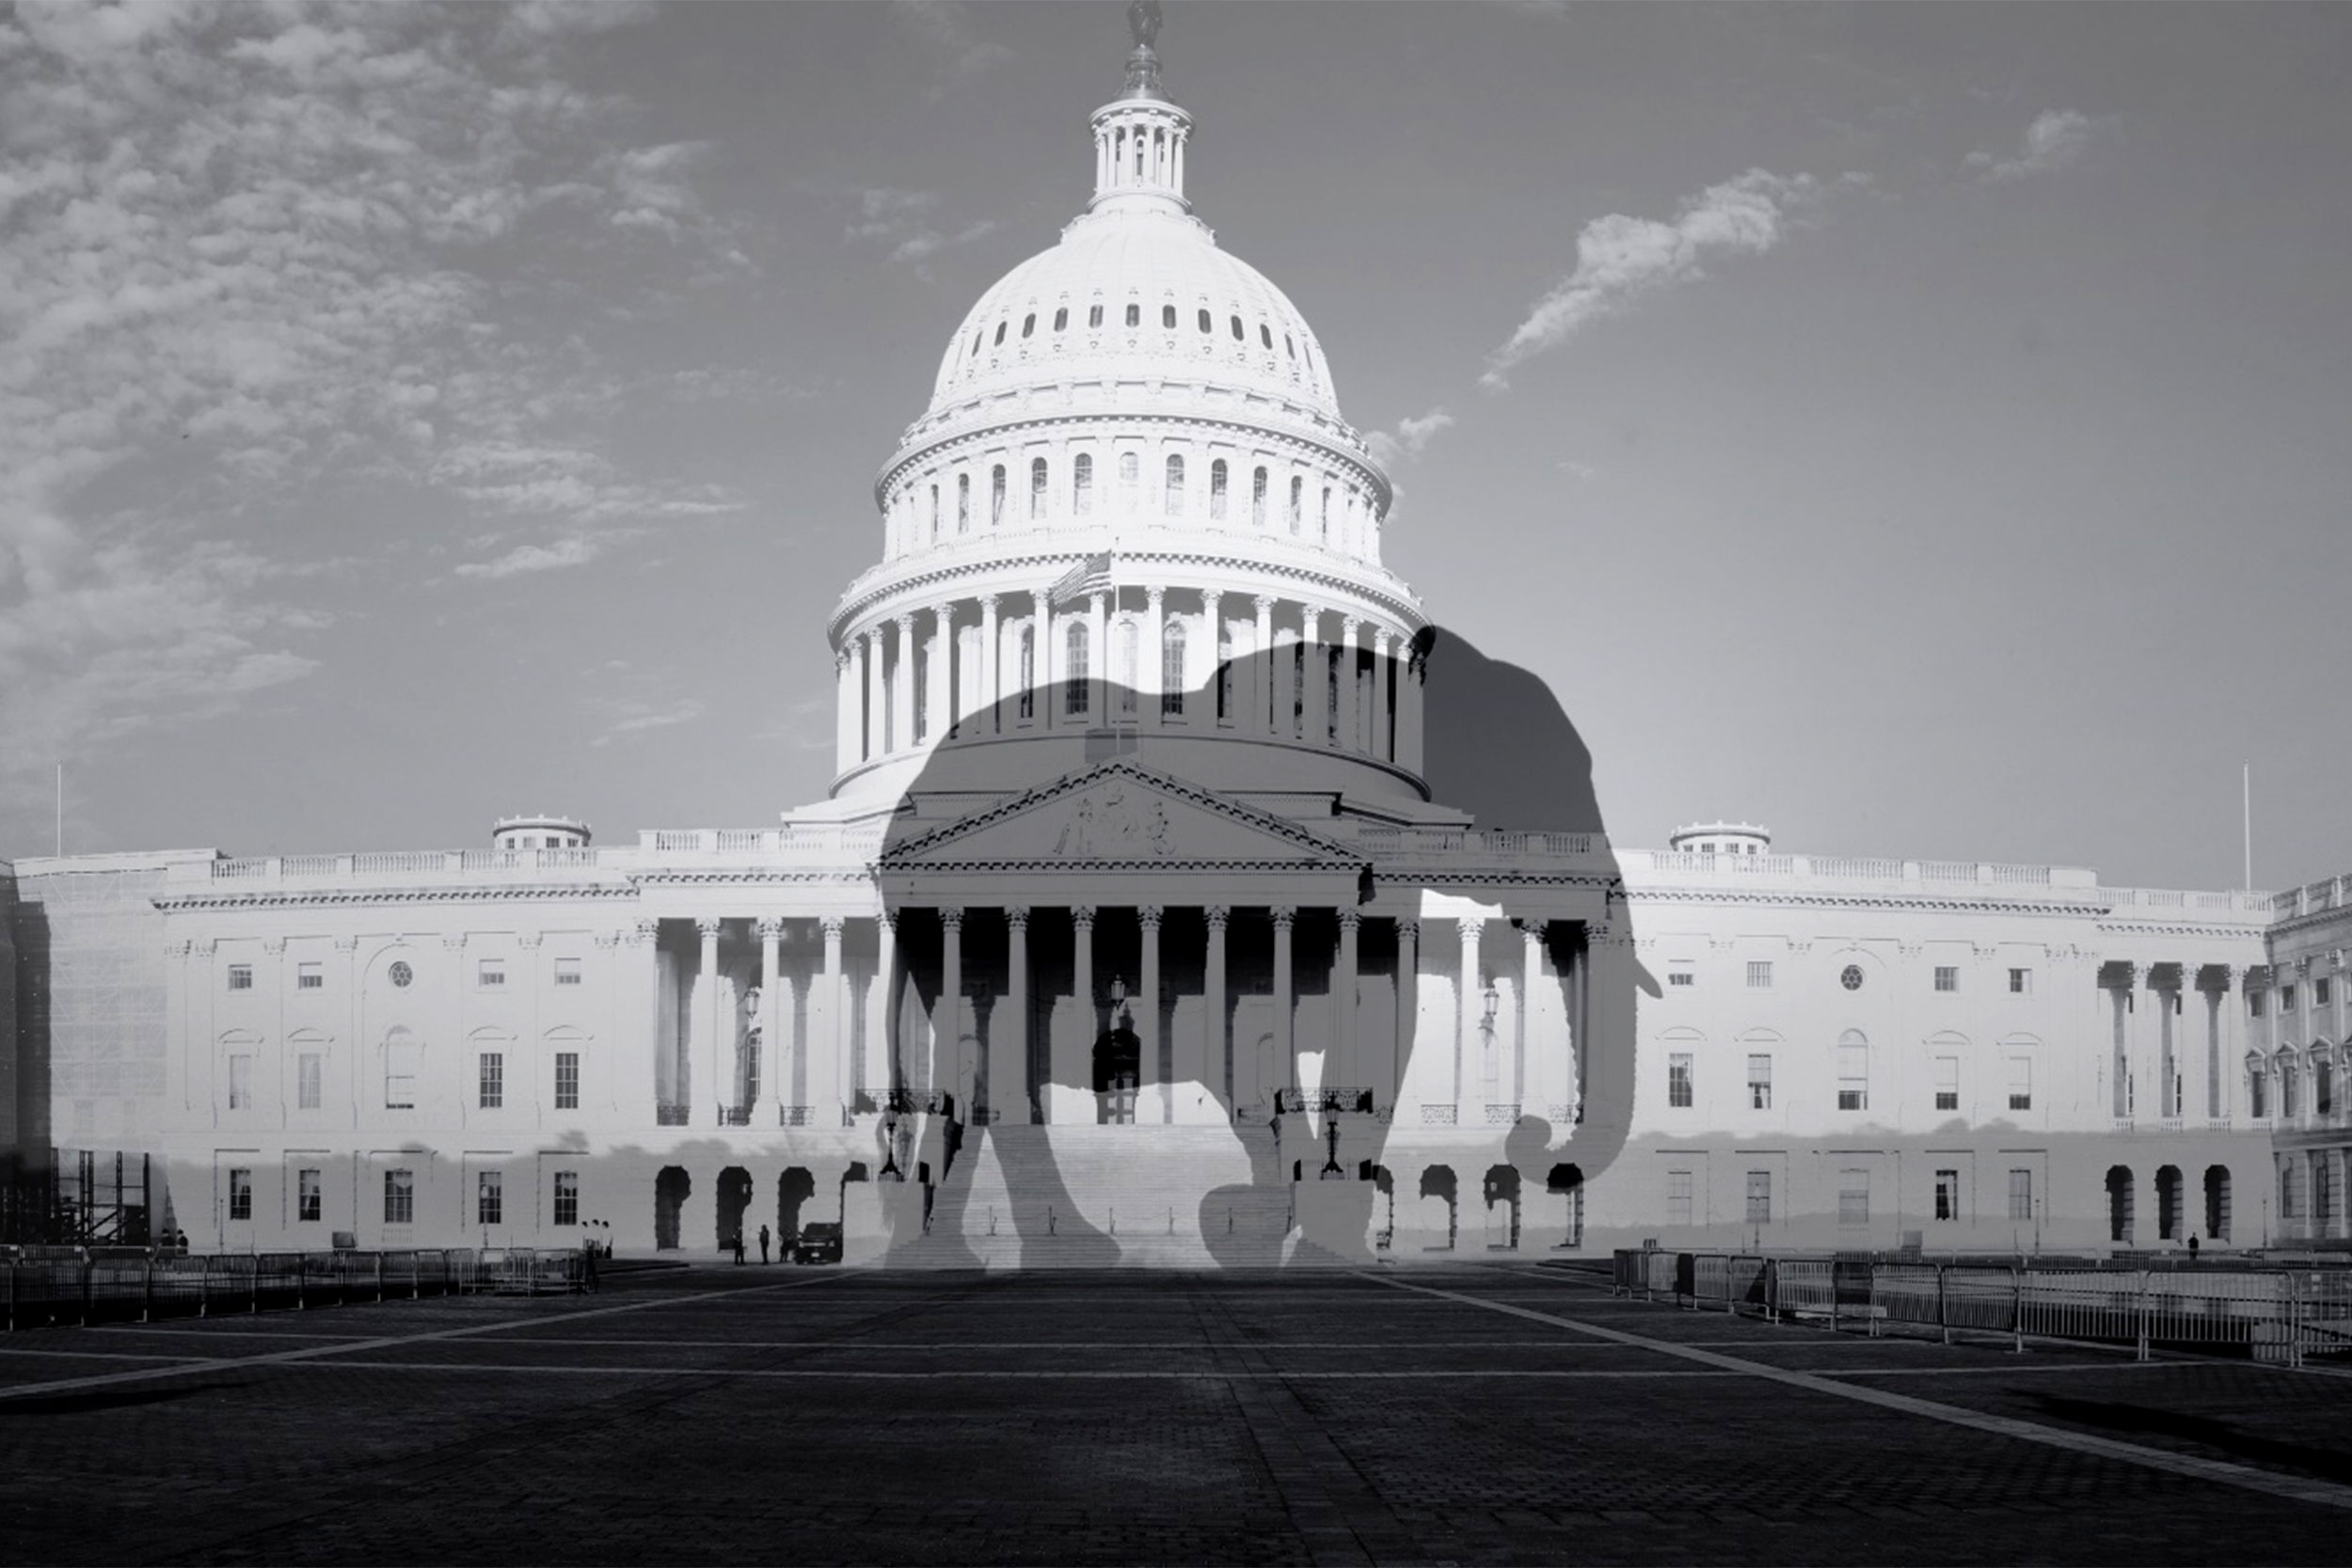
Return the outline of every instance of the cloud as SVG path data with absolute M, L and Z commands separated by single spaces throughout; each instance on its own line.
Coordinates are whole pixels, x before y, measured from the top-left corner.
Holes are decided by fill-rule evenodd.
M 2026 130 L 2018 155 L 2004 158 L 1981 150 L 1969 155 L 1965 163 L 1986 182 L 2004 182 L 2061 168 L 2079 159 L 2097 127 L 2090 118 L 2077 111 L 2053 109 L 2041 112 Z
M 313 639 L 335 618 L 300 602 L 341 545 L 323 490 L 355 481 L 423 487 L 467 514 L 537 522 L 549 535 L 469 565 L 484 579 L 580 563 L 658 519 L 724 511 L 733 499 L 708 486 L 629 472 L 600 455 L 602 429 L 628 413 L 618 382 L 598 370 L 576 303 L 585 267 L 634 268 L 610 295 L 624 303 L 677 253 L 724 260 L 734 237 L 694 198 L 700 144 L 635 145 L 625 135 L 629 105 L 565 80 L 566 39 L 639 20 L 644 10 L 602 5 L 242 7 L 82 4 L 0 11 L 0 826 L 37 791 L 49 762 L 152 725 L 220 711 L 316 668 Z M 658 267 L 627 259 L 652 245 Z
M 462 563 L 454 569 L 458 576 L 496 581 L 513 576 L 557 570 L 587 563 L 602 552 L 601 542 L 577 535 L 559 540 L 554 546 L 523 545 L 492 561 Z
M 1375 459 L 1385 467 L 1417 458 L 1437 436 L 1455 423 L 1455 418 L 1441 406 L 1433 408 L 1424 414 L 1400 420 L 1394 433 L 1374 431 L 1366 438 Z
M 1762 254 L 1778 245 L 1799 214 L 1820 202 L 1824 187 L 1809 174 L 1786 178 L 1756 168 L 1686 198 L 1671 223 L 1613 214 L 1588 222 L 1578 237 L 1576 267 L 1537 300 L 1505 343 L 1491 354 L 1480 383 L 1491 391 L 1507 388 L 1506 372 L 1522 361 L 1558 346 L 1591 324 L 1627 312 L 1647 295 L 1705 278 L 1704 262 L 1710 257 Z M 1836 183 L 1860 184 L 1863 178 L 1850 174 Z
M 707 705 L 702 698 L 688 697 L 660 707 L 634 704 L 627 705 L 628 710 L 590 742 L 593 748 L 603 748 L 628 737 L 649 731 L 689 722 L 702 716 Z
M 1578 483 L 1586 483 L 1598 476 L 1600 470 L 1593 464 L 1572 459 L 1565 459 L 1555 463 L 1555 468 L 1567 474 Z
M 892 14 L 900 26 L 939 61 L 947 84 L 966 79 L 1012 57 L 1014 52 L 1006 45 L 977 38 L 972 28 L 970 8 L 952 0 L 893 0 Z
M 919 263 L 943 250 L 984 237 L 1001 226 L 996 219 L 978 220 L 948 232 L 925 221 L 939 204 L 938 193 L 869 186 L 855 191 L 859 215 L 845 229 L 845 240 L 852 243 L 870 242 L 889 244 L 886 263 Z

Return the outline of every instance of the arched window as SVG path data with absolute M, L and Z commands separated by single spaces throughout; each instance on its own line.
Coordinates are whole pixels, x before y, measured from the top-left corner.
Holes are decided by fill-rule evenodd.
M 1266 524 L 1266 511 L 1268 489 L 1268 470 L 1262 466 L 1254 469 L 1252 488 L 1252 525 L 1263 530 Z
M 1163 632 L 1161 657 L 1161 679 L 1162 690 L 1160 709 L 1163 716 L 1181 718 L 1184 713 L 1187 678 L 1185 655 L 1186 634 L 1183 622 L 1171 619 L 1166 625 Z
M 1138 303 L 1131 302 L 1125 308 L 1125 326 L 1132 328 L 1138 326 L 1140 320 L 1140 308 Z
M 1136 493 L 1139 483 L 1139 455 L 1132 451 L 1120 454 L 1119 467 L 1121 504 L 1124 511 L 1131 514 L 1136 510 Z
M 1303 520 L 1303 478 L 1294 475 L 1291 480 L 1289 500 L 1289 530 L 1295 536 L 1300 532 Z
M 1171 454 L 1166 460 L 1164 497 L 1164 515 L 1177 516 L 1183 515 L 1184 503 L 1184 467 L 1183 456 Z
M 960 535 L 967 531 L 970 511 L 970 486 L 968 474 L 959 474 L 957 480 L 957 499 L 956 531 Z
M 1860 1031 L 1847 1030 L 1841 1035 L 1837 1048 L 1837 1068 L 1838 1073 L 1837 1108 L 1842 1111 L 1860 1111 L 1867 1109 L 1868 1049 L 1867 1038 Z
M 1284 333 L 1284 345 L 1289 357 L 1295 362 L 1297 356 L 1295 346 L 1291 335 Z
M 1019 694 L 1017 710 L 1018 718 L 1025 721 L 1033 720 L 1035 704 L 1035 655 L 1036 640 L 1034 627 L 1025 625 L 1019 632 L 1017 660 Z
M 1000 464 L 993 466 L 991 486 L 990 527 L 996 527 L 1001 523 L 1005 506 L 1007 488 L 1007 475 L 1005 467 Z
M 1084 623 L 1073 622 L 1067 626 L 1065 647 L 1065 714 L 1071 716 L 1083 716 L 1088 713 L 1089 657 L 1088 630 Z
M 1273 345 L 1270 327 L 1262 322 L 1261 330 L 1262 345 L 1269 351 Z
M 1163 329 L 1173 330 L 1177 325 L 1177 308 L 1171 304 L 1165 304 L 1162 312 Z
M 1073 514 L 1083 517 L 1090 513 L 1092 462 L 1090 454 L 1080 453 L 1073 459 Z
M 1001 345 L 1004 340 L 1008 323 L 1000 322 L 995 330 L 992 346 Z
M 1122 716 L 1132 718 L 1136 713 L 1136 691 L 1139 685 L 1139 628 L 1134 620 L 1121 620 L 1118 629 L 1118 656 L 1117 681 L 1119 688 L 1118 709 Z
M 1198 311 L 1197 323 L 1200 332 L 1203 335 L 1208 335 L 1214 332 L 1211 312 L 1204 308 Z
M 1056 312 L 1052 330 L 1058 334 L 1065 330 L 1067 326 L 1069 313 L 1067 308 L 1058 308 Z
M 1328 546 L 1330 536 L 1332 489 L 1327 485 L 1322 489 L 1320 515 L 1320 533 L 1322 543 Z
M 984 330 L 977 332 L 970 352 L 971 356 L 977 356 L 981 349 L 984 339 Z
M 936 541 L 939 536 L 940 523 L 940 502 L 939 486 L 933 483 L 930 487 L 930 531 L 931 539 Z
M 1089 327 L 1098 329 L 1103 325 L 1104 308 L 1102 304 L 1096 303 L 1089 307 Z
M 1232 338 L 1237 341 L 1246 341 L 1246 334 L 1243 321 L 1239 314 L 1232 315 L 1230 325 Z
M 1232 698 L 1233 673 L 1233 644 L 1231 637 L 1221 626 L 1217 631 L 1216 646 L 1218 664 L 1216 679 L 1216 719 L 1220 723 L 1231 723 L 1234 716 Z
M 1341 659 L 1346 650 L 1342 647 L 1329 647 L 1325 650 L 1325 660 L 1327 687 L 1324 710 L 1326 718 L 1326 743 L 1337 744 L 1339 737 L 1342 697 L 1341 692 Z
M 1048 489 L 1048 466 L 1045 457 L 1033 458 L 1030 467 L 1029 516 L 1032 520 L 1041 519 L 1045 516 Z
M 1025 315 L 1021 335 L 1025 340 L 1033 335 L 1036 319 L 1034 311 Z
M 1226 460 L 1218 459 L 1213 462 L 1210 473 L 1210 515 L 1213 520 L 1223 520 L 1227 515 L 1228 466 Z
M 383 1043 L 384 1104 L 387 1109 L 412 1109 L 416 1106 L 421 1048 L 421 1042 L 405 1028 L 396 1026 L 388 1033 Z

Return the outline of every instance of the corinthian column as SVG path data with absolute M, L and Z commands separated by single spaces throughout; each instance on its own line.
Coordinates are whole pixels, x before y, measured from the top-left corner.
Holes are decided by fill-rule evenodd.
M 955 665 L 951 603 L 942 603 L 932 610 L 933 626 L 931 651 L 926 671 L 928 720 L 924 740 L 940 740 L 954 729 L 957 721 L 952 676 Z
M 776 917 L 764 917 L 755 922 L 760 947 L 760 1046 L 756 1093 L 752 1103 L 751 1126 L 770 1129 L 779 1125 L 778 1105 L 799 1102 L 785 1080 L 787 1056 L 782 1024 L 788 1012 L 784 1002 L 790 992 L 781 974 L 780 955 L 783 922 Z
M 1175 1075 L 1180 1085 L 1197 1085 L 1195 1104 L 1180 1107 L 1179 1118 L 1204 1122 L 1222 1118 L 1216 1115 L 1218 1100 L 1229 1092 L 1223 1071 L 1227 1005 L 1227 931 L 1230 911 L 1221 905 L 1205 908 L 1206 940 L 1201 1028 L 1197 1042 L 1187 1046 L 1187 1059 L 1180 1064 Z
M 887 694 L 881 630 L 871 626 L 858 635 L 857 643 L 866 689 L 866 704 L 860 729 L 863 760 L 871 760 L 884 754 L 887 748 Z
M 718 960 L 719 919 L 699 917 L 695 923 L 700 941 L 700 970 L 697 977 L 699 1012 L 709 1043 L 705 1052 L 708 1073 L 699 1094 L 694 1097 L 691 1121 L 694 1126 L 713 1126 L 721 1124 L 720 1108 L 732 1102 L 732 1074 L 723 1036 Z
M 1392 760 L 1392 722 L 1388 703 L 1391 685 L 1390 633 L 1384 628 L 1375 627 L 1374 634 L 1374 652 L 1370 701 L 1371 714 L 1367 746 L 1374 757 L 1386 761 Z
M 897 634 L 897 663 L 891 678 L 891 727 L 888 750 L 902 752 L 914 745 L 914 684 L 917 669 L 914 636 L 914 614 L 906 611 L 894 618 Z
M 973 705 L 979 719 L 978 734 L 996 735 L 1001 727 L 1002 692 L 1000 677 L 1001 636 L 998 616 L 998 594 L 989 594 L 980 596 L 981 625 L 979 639 L 979 672 L 978 689 Z
M 1263 1086 L 1270 1090 L 1295 1086 L 1297 1074 L 1294 1032 L 1295 989 L 1293 941 L 1295 908 L 1276 906 L 1271 911 L 1274 934 L 1274 1063 L 1272 1070 L 1279 1082 Z
M 1005 911 L 1008 932 L 1008 982 L 1005 999 L 992 1013 L 987 1095 L 992 1120 L 1026 1124 L 1030 1120 L 1028 1074 L 1030 1009 L 1027 933 L 1029 911 L 1025 907 L 1009 907 Z
M 1138 1089 L 1156 1102 L 1157 1118 L 1166 1122 L 1168 1093 L 1160 1064 L 1160 933 L 1164 911 L 1158 906 L 1142 906 L 1136 911 L 1140 933 L 1140 972 L 1135 1008 L 1138 1044 Z M 1145 1119 L 1148 1111 L 1139 1103 L 1137 1120 Z
M 1254 595 L 1256 616 L 1251 663 L 1254 668 L 1244 697 L 1250 705 L 1251 719 L 1248 727 L 1265 734 L 1278 733 L 1274 711 L 1275 694 L 1279 685 L 1275 676 L 1272 614 L 1277 601 L 1272 595 Z
M 1165 590 L 1158 586 L 1147 588 L 1147 610 L 1143 626 L 1136 670 L 1140 726 L 1154 730 L 1162 725 L 1161 695 L 1165 689 L 1163 642 L 1165 632 Z
M 836 773 L 846 772 L 859 762 L 860 736 L 859 726 L 861 694 L 850 650 L 845 647 L 835 653 L 836 683 Z
M 820 921 L 823 972 L 813 990 L 807 1057 L 806 1090 L 812 1126 L 836 1128 L 843 1123 L 840 1067 L 846 1052 L 849 1011 L 844 1000 L 843 918 L 830 915 Z
M 1357 909 L 1338 910 L 1339 941 L 1330 982 L 1332 1022 L 1330 1053 L 1326 1070 L 1326 1082 L 1344 1086 L 1359 1085 L 1368 1080 L 1359 1070 L 1363 1060 L 1357 1017 L 1360 913 Z
M 1347 616 L 1342 622 L 1341 659 L 1337 693 L 1340 704 L 1338 745 L 1349 753 L 1360 753 L 1364 749 L 1362 683 L 1359 667 L 1359 639 L 1360 623 L 1357 617 Z
M 1301 654 L 1296 665 L 1299 737 L 1304 744 L 1320 747 L 1328 745 L 1330 673 L 1327 648 L 1320 642 L 1322 611 L 1311 605 L 1301 608 Z

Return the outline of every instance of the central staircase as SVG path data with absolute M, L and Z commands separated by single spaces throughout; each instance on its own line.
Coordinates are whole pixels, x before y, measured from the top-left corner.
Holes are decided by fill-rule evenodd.
M 880 1266 L 961 1268 L 1199 1268 L 1278 1266 L 1298 1251 L 1293 1227 L 1297 1204 L 1272 1133 L 1263 1126 L 1014 1126 L 969 1129 L 930 1197 L 930 1226 L 922 1224 L 923 1188 L 914 1181 L 883 1197 L 892 1234 Z

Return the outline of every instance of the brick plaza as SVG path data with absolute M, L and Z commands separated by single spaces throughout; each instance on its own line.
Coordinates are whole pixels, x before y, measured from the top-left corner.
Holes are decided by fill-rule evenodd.
M 700 1267 L 615 1275 L 600 1295 L 558 1299 L 463 1298 L 14 1335 L 0 1340 L 0 1560 L 33 1561 L 2340 1561 L 2352 1503 L 2352 1386 L 2337 1375 L 2198 1360 L 2137 1364 L 2104 1350 L 1954 1345 L 1767 1324 L 1611 1298 L 1598 1275 L 1565 1269 L 1469 1266 L 1250 1275 L 977 1274 Z

